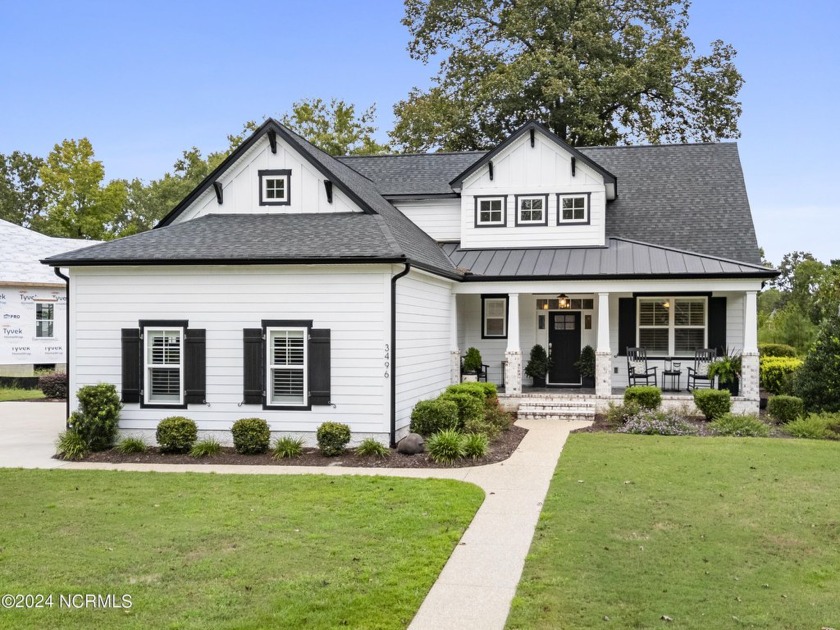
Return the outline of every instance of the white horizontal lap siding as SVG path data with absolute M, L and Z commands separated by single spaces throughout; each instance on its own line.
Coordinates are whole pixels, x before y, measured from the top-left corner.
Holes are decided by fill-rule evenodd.
M 396 300 L 396 425 L 397 431 L 409 425 L 411 412 L 417 401 L 436 397 L 450 382 L 450 305 L 451 283 L 413 270 L 410 274 L 397 281 Z
M 461 207 L 460 200 L 454 199 L 411 201 L 393 201 L 394 205 L 406 216 L 434 239 L 440 241 L 459 241 L 461 237 Z
M 227 430 L 237 418 L 260 417 L 267 419 L 273 431 L 313 432 L 324 420 L 347 422 L 354 433 L 387 433 L 389 425 L 382 367 L 382 354 L 387 338 L 385 279 L 390 276 L 390 267 L 379 266 L 259 267 L 198 267 L 73 269 L 72 276 L 75 334 L 71 344 L 75 359 L 72 388 L 106 381 L 121 388 L 121 328 L 137 328 L 139 320 L 173 319 L 188 320 L 191 328 L 206 329 L 207 405 L 191 405 L 187 410 L 141 408 L 136 404 L 126 405 L 121 414 L 121 429 L 154 429 L 159 419 L 171 415 L 185 415 L 197 421 L 201 430 Z M 243 397 L 243 328 L 260 328 L 262 320 L 313 320 L 313 327 L 331 329 L 331 383 L 333 408 L 317 406 L 310 411 L 264 410 L 258 405 L 239 405 Z
M 268 138 L 265 136 L 259 140 L 217 179 L 223 186 L 223 203 L 219 204 L 213 187 L 209 188 L 178 217 L 175 224 L 209 214 L 254 213 L 315 213 L 360 212 L 360 208 L 334 185 L 332 190 L 333 198 L 332 203 L 328 202 L 322 174 L 278 136 L 277 141 L 277 154 L 271 152 Z M 280 170 L 291 169 L 289 192 L 290 205 L 260 205 L 260 170 Z
M 500 248 L 576 246 L 604 245 L 605 241 L 605 213 L 606 197 L 603 177 L 580 160 L 576 161 L 575 177 L 571 175 L 571 155 L 537 132 L 534 147 L 530 147 L 530 136 L 526 134 L 493 159 L 494 178 L 490 180 L 488 166 L 482 167 L 465 181 L 461 194 L 461 241 L 464 248 Z M 547 226 L 516 226 L 516 196 L 521 195 L 548 195 Z M 476 197 L 507 195 L 506 227 L 479 227 L 475 225 Z M 589 193 L 589 224 L 558 223 L 558 194 Z

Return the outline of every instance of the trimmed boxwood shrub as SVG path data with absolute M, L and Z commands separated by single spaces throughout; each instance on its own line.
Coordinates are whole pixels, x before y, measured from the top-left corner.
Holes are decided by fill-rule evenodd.
M 68 421 L 69 426 L 78 434 L 90 450 L 95 451 L 104 450 L 111 447 L 115 441 L 121 405 L 115 386 L 111 384 L 100 383 L 96 385 L 85 386 L 79 389 L 77 393 L 80 409 L 72 414 Z
M 168 453 L 187 453 L 191 450 L 197 439 L 197 426 L 194 420 L 185 417 L 175 416 L 164 418 L 159 422 L 156 431 L 156 439 L 160 447 L 161 452 Z
M 796 349 L 792 346 L 786 344 L 766 343 L 760 343 L 758 347 L 759 354 L 764 357 L 797 357 Z
M 759 366 L 760 385 L 767 391 L 774 394 L 780 394 L 790 390 L 792 383 L 792 379 L 795 373 L 803 364 L 802 359 L 787 357 L 760 357 Z
M 316 436 L 319 448 L 325 456 L 337 456 L 344 452 L 346 446 L 349 442 L 351 438 L 351 432 L 349 426 L 343 423 L 331 422 L 326 422 L 319 426 L 316 432 Z
M 455 393 L 465 393 L 473 395 L 482 400 L 497 397 L 497 389 L 495 383 L 477 382 L 466 382 L 448 386 L 445 391 L 446 394 Z
M 662 398 L 660 388 L 653 386 L 631 386 L 626 389 L 624 395 L 624 400 L 625 404 L 630 403 L 634 403 L 638 404 L 640 408 L 653 410 L 659 408 Z
M 770 398 L 768 404 L 768 414 L 778 422 L 783 423 L 788 423 L 800 417 L 804 416 L 804 405 L 803 400 L 795 396 L 780 395 Z
M 713 420 L 731 411 L 731 396 L 730 392 L 725 390 L 705 389 L 697 389 L 693 391 L 694 402 L 697 407 L 703 414 L 707 420 Z
M 468 393 L 445 393 L 438 397 L 438 400 L 447 400 L 455 403 L 458 409 L 458 424 L 456 428 L 459 430 L 469 423 L 481 422 L 484 416 L 484 406 L 483 402 L 473 395 Z
M 410 431 L 428 437 L 443 430 L 458 428 L 458 407 L 455 401 L 440 399 L 419 401 L 413 409 L 411 416 Z
M 68 378 L 66 373 L 56 373 L 52 374 L 43 375 L 38 378 L 38 386 L 47 398 L 67 398 L 68 390 Z
M 259 418 L 246 418 L 235 421 L 231 429 L 235 450 L 242 454 L 261 454 L 267 452 L 270 442 L 270 430 L 266 420 Z

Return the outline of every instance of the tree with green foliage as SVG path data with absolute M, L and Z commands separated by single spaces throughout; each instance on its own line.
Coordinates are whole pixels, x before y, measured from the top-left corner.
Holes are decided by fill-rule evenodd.
M 87 137 L 79 140 L 66 140 L 56 145 L 45 161 L 40 170 L 45 207 L 45 214 L 32 220 L 32 228 L 52 236 L 85 239 L 105 239 L 113 237 L 112 226 L 119 216 L 125 203 L 127 194 L 125 183 L 116 179 L 103 186 L 104 168 L 101 162 L 94 159 L 93 147 Z
M 403 23 L 412 35 L 407 49 L 412 57 L 427 64 L 432 57 L 444 55 L 430 90 L 412 89 L 407 99 L 395 105 L 396 125 L 390 137 L 407 151 L 424 151 L 436 146 L 448 150 L 485 149 L 495 145 L 528 120 L 538 120 L 572 145 L 613 145 L 625 142 L 665 142 L 710 141 L 739 136 L 737 121 L 742 111 L 738 95 L 744 80 L 734 65 L 735 49 L 719 40 L 711 42 L 709 54 L 698 54 L 687 33 L 689 0 L 407 0 Z
M 331 155 L 368 155 L 389 152 L 389 145 L 378 143 L 373 137 L 376 132 L 375 121 L 375 104 L 357 115 L 355 106 L 339 99 L 331 99 L 328 104 L 320 98 L 299 100 L 293 103 L 291 113 L 283 115 L 280 121 L 322 150 Z
M 43 211 L 43 199 L 40 180 L 40 170 L 44 163 L 43 159 L 24 152 L 14 151 L 8 156 L 0 154 L 0 219 L 8 221 L 28 228 L 35 218 L 40 216 Z
M 794 382 L 794 394 L 802 399 L 807 411 L 826 411 L 833 412 L 840 411 L 840 315 L 835 313 L 824 321 L 814 344 L 806 356 L 804 363 L 796 375 Z

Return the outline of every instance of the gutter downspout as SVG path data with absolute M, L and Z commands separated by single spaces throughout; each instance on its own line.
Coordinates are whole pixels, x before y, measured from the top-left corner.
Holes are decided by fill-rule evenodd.
M 405 261 L 403 270 L 392 277 L 391 282 L 391 302 L 390 306 L 391 312 L 391 371 L 390 394 L 390 447 L 394 448 L 396 444 L 396 359 L 397 355 L 396 350 L 396 284 L 398 280 L 408 274 L 411 269 L 411 264 Z
M 59 267 L 54 267 L 54 273 L 65 281 L 66 285 L 66 320 L 65 341 L 66 363 L 66 371 L 68 383 L 68 389 L 66 401 L 66 416 L 65 427 L 69 429 L 70 407 L 70 279 L 67 275 L 62 274 Z

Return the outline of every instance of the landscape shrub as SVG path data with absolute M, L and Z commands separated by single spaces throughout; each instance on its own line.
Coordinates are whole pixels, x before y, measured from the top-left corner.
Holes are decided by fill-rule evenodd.
M 484 417 L 486 422 L 502 431 L 509 431 L 515 420 L 512 415 L 504 410 L 499 403 L 498 398 L 494 397 L 486 400 L 484 404 Z
M 642 409 L 636 401 L 632 400 L 621 404 L 616 404 L 613 402 L 608 402 L 608 407 L 604 415 L 605 422 L 610 426 L 617 427 L 623 425 L 627 419 L 639 413 Z
M 805 417 L 802 417 L 788 423 L 784 427 L 784 431 L 790 435 L 797 438 L 816 439 L 840 439 L 840 414 L 822 413 L 812 413 Z
M 788 423 L 804 415 L 804 402 L 799 398 L 794 396 L 778 395 L 769 399 L 767 409 L 770 416 L 780 423 Z
M 351 432 L 349 426 L 343 423 L 331 422 L 325 422 L 319 426 L 316 432 L 316 436 L 319 448 L 325 456 L 331 457 L 339 455 L 344 452 L 346 446 L 349 442 L 351 438 Z
M 626 389 L 624 395 L 624 403 L 635 402 L 641 409 L 658 409 L 661 404 L 661 391 L 658 387 L 652 386 L 631 386 Z
M 740 414 L 726 413 L 711 422 L 710 427 L 715 435 L 743 437 L 769 437 L 769 426 L 760 420 L 757 415 L 749 414 Z
M 675 412 L 667 411 L 641 410 L 640 412 L 628 418 L 624 424 L 616 430 L 619 433 L 672 436 L 696 435 L 696 429 Z
M 47 398 L 59 398 L 63 399 L 67 398 L 68 392 L 68 378 L 66 373 L 53 373 L 39 376 L 38 381 L 38 386 Z
M 834 315 L 827 318 L 821 327 L 815 342 L 797 373 L 794 380 L 793 394 L 803 399 L 807 411 L 840 411 L 840 378 L 836 375 L 840 374 L 840 316 Z
M 458 411 L 458 420 L 457 429 L 461 429 L 469 422 L 473 422 L 480 421 L 484 415 L 484 404 L 476 396 L 466 393 L 444 393 L 437 399 L 450 401 L 456 404 Z
M 473 459 L 478 459 L 486 456 L 489 448 L 489 443 L 488 438 L 484 435 L 476 433 L 471 434 L 466 434 L 463 439 L 463 446 L 464 456 Z
M 260 454 L 264 453 L 268 450 L 270 442 L 270 430 L 266 420 L 259 418 L 246 418 L 235 421 L 231 429 L 235 449 L 238 453 L 245 454 Z
M 164 418 L 159 422 L 156 431 L 156 439 L 160 447 L 161 452 L 166 453 L 188 453 L 191 449 L 197 439 L 197 425 L 193 420 L 185 417 L 175 416 Z
M 197 442 L 191 448 L 189 453 L 191 457 L 200 458 L 219 454 L 221 451 L 221 445 L 214 437 L 210 437 Z
M 448 429 L 454 429 L 458 427 L 459 415 L 458 405 L 453 401 L 439 398 L 434 400 L 419 401 L 412 410 L 410 426 L 410 431 L 428 437 L 438 432 Z
M 483 436 L 489 440 L 494 440 L 499 436 L 501 429 L 495 425 L 487 421 L 486 416 L 470 419 L 465 424 L 462 429 L 464 434 L 469 435 L 479 435 Z
M 98 451 L 111 447 L 116 437 L 121 405 L 120 400 L 114 385 L 102 383 L 80 388 L 77 393 L 79 404 L 79 410 L 73 413 L 68 421 L 70 426 L 85 442 L 89 450 Z
M 731 396 L 730 392 L 725 390 L 705 389 L 695 389 L 693 393 L 694 403 L 707 420 L 713 420 L 731 411 Z
M 759 361 L 759 374 L 761 387 L 767 391 L 774 394 L 781 394 L 790 391 L 792 384 L 792 379 L 795 372 L 804 364 L 801 359 L 789 357 L 761 357 Z
M 758 343 L 758 350 L 761 357 L 797 357 L 796 349 L 792 346 L 786 344 L 768 343 Z
M 356 449 L 356 453 L 361 456 L 372 457 L 374 456 L 384 458 L 390 456 L 390 450 L 380 442 L 372 438 L 365 438 Z
M 303 446 L 304 442 L 303 438 L 297 437 L 284 436 L 277 439 L 273 448 L 273 459 L 295 458 L 300 457 L 303 452 Z
M 119 441 L 115 447 L 117 451 L 123 454 L 130 454 L 143 453 L 147 451 L 148 446 L 142 438 L 138 437 L 126 437 Z
M 473 395 L 482 400 L 489 399 L 497 397 L 497 389 L 495 383 L 477 382 L 464 382 L 462 383 L 448 386 L 445 391 L 446 394 L 457 393 L 465 393 Z
M 57 455 L 62 459 L 67 460 L 80 460 L 87 454 L 88 449 L 84 439 L 75 430 L 69 429 L 60 433 L 56 442 Z
M 425 447 L 431 459 L 436 462 L 448 465 L 465 456 L 465 440 L 463 435 L 455 430 L 449 429 L 437 433 L 428 438 L 426 441 Z

